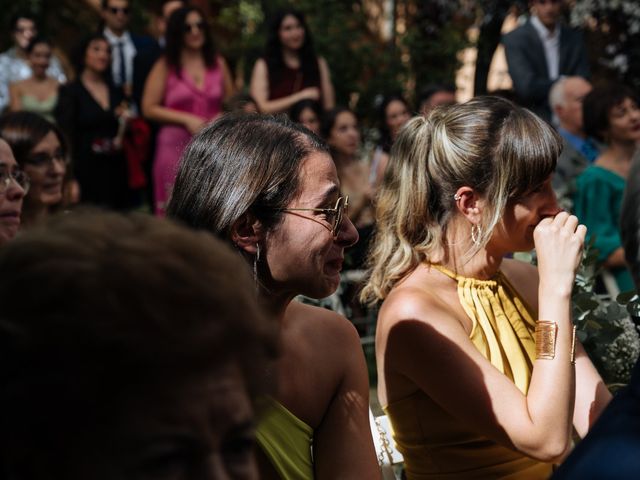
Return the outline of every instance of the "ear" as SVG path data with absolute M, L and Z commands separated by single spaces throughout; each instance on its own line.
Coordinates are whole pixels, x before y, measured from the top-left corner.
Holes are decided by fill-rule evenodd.
M 479 224 L 481 220 L 484 201 L 471 187 L 464 186 L 458 189 L 454 197 L 458 211 L 472 224 Z
M 235 221 L 231 228 L 230 233 L 231 240 L 238 249 L 249 254 L 254 255 L 256 254 L 258 244 L 262 239 L 263 235 L 262 226 L 259 220 L 251 213 L 247 212 Z

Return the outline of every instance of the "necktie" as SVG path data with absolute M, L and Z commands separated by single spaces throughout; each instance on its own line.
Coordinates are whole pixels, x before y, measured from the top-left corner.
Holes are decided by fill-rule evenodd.
M 126 83 L 126 71 L 124 53 L 124 43 L 122 40 L 118 40 L 116 48 L 116 52 L 118 65 L 118 74 L 117 78 L 114 78 L 115 82 L 117 86 L 121 86 Z

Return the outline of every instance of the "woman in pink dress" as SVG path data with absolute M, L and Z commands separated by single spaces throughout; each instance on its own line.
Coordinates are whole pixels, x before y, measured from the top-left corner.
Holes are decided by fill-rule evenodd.
M 165 53 L 155 64 L 149 75 L 145 86 L 142 104 L 143 114 L 149 119 L 162 125 L 157 136 L 153 173 L 155 213 L 163 217 L 165 207 L 170 195 L 181 153 L 193 134 L 197 132 L 208 122 L 222 114 L 222 101 L 234 92 L 230 73 L 224 59 L 217 55 L 202 12 L 196 7 L 186 7 L 176 10 L 170 17 L 167 28 Z

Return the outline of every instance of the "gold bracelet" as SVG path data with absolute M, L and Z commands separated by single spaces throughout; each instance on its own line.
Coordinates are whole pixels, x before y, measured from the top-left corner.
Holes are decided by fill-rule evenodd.
M 548 321 L 537 321 L 535 329 L 536 359 L 545 359 L 550 360 L 555 358 L 555 347 L 557 332 L 557 323 Z
M 576 325 L 573 325 L 572 334 L 572 339 L 570 355 L 570 361 L 572 365 L 575 365 L 575 355 L 576 335 Z

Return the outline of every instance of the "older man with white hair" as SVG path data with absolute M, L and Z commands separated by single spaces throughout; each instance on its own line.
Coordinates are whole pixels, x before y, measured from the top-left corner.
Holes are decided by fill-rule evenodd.
M 556 170 L 552 180 L 552 184 L 557 193 L 561 196 L 571 193 L 574 180 L 585 168 L 595 160 L 598 155 L 600 147 L 594 140 L 586 136 L 583 130 L 583 119 L 582 102 L 585 96 L 591 91 L 592 87 L 590 83 L 581 76 L 561 77 L 551 88 L 549 99 L 550 107 L 558 121 L 558 132 L 562 136 L 564 145 L 562 153 L 558 159 Z

